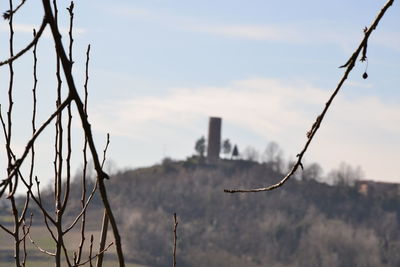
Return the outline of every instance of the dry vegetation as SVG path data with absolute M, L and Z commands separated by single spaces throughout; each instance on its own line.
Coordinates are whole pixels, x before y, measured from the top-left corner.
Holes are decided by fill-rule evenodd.
M 177 212 L 179 221 L 177 251 L 177 266 L 305 266 L 398 266 L 400 262 L 397 252 L 400 248 L 399 237 L 400 199 L 397 185 L 386 185 L 394 190 L 372 190 L 372 183 L 368 194 L 360 193 L 352 177 L 341 168 L 328 174 L 337 177 L 346 177 L 347 180 L 337 179 L 334 185 L 323 184 L 321 175 L 299 176 L 280 190 L 265 194 L 230 195 L 221 193 L 224 188 L 234 185 L 251 187 L 274 182 L 284 169 L 278 171 L 276 162 L 271 161 L 262 163 L 246 160 L 224 160 L 215 165 L 206 164 L 196 157 L 191 157 L 184 161 L 165 160 L 162 164 L 135 170 L 119 172 L 111 176 L 109 184 L 110 194 L 122 234 L 128 262 L 142 264 L 148 266 L 165 266 L 171 264 L 173 245 L 173 213 Z M 88 216 L 101 217 L 101 199 L 96 195 L 91 204 Z M 52 192 L 45 191 L 43 196 L 51 203 Z M 305 173 L 311 173 L 308 168 L 315 168 L 315 163 L 305 167 Z M 71 199 L 77 199 L 79 190 L 71 195 Z M 71 201 L 71 206 L 79 201 Z

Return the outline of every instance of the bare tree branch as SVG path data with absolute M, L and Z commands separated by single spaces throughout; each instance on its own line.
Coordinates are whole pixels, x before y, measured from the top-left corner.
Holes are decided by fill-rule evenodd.
M 25 4 L 26 0 L 22 0 L 20 4 L 14 9 L 7 10 L 7 11 L 3 13 L 3 18 L 6 20 L 10 19 L 11 17 L 12 16 Z
M 86 264 L 91 261 L 97 257 L 98 257 L 106 252 L 113 244 L 113 242 L 111 242 L 105 249 L 93 256 L 88 259 L 88 260 L 77 265 L 74 266 L 81 266 Z
M 85 204 L 86 196 L 86 189 L 87 163 L 88 165 L 87 158 L 87 139 L 85 135 L 85 139 L 83 149 L 83 164 L 82 179 L 81 186 L 82 184 L 81 197 L 81 204 L 82 208 L 81 219 L 82 217 L 81 224 L 81 240 L 79 245 L 78 252 L 74 260 L 76 264 L 80 263 L 81 258 L 82 256 L 83 248 L 85 241 L 86 214 L 86 209 L 87 205 Z M 86 53 L 85 75 L 84 92 L 84 110 L 87 118 L 88 87 L 89 73 L 90 48 L 89 44 Z M 94 189 L 89 197 L 90 200 L 94 193 L 97 188 L 97 183 L 96 181 Z M 79 218 L 80 216 L 76 217 Z
M 18 53 L 5 60 L 0 62 L 0 66 L 11 63 L 20 57 L 28 51 L 37 43 L 41 36 L 45 28 L 46 28 L 47 22 L 46 18 L 44 17 L 41 25 L 36 35 L 30 43 Z
M 69 104 L 72 100 L 71 96 L 68 96 L 46 121 L 45 121 L 32 137 L 27 143 L 24 152 L 20 158 L 16 160 L 14 165 L 13 166 L 12 170 L 6 179 L 3 179 L 0 183 L 0 187 L 3 187 L 0 191 L 0 197 L 2 196 L 4 192 L 6 187 L 9 183 L 10 179 L 17 173 L 19 169 L 29 152 L 34 143 L 37 138 L 41 133 L 48 125 L 58 114 L 60 112 Z M 16 192 L 12 192 L 12 194 L 14 193 Z
M 176 213 L 174 213 L 174 217 L 173 232 L 174 236 L 173 243 L 173 267 L 176 267 L 176 252 L 177 236 L 177 229 L 178 223 Z
M 64 230 L 64 234 L 70 231 L 76 224 L 82 216 L 86 211 L 88 206 L 96 191 L 97 187 L 97 182 L 96 182 L 91 193 L 86 201 L 86 202 L 83 207 L 81 211 L 75 218 L 73 222 Z
M 385 4 L 376 17 L 369 28 L 364 31 L 365 32 L 364 37 L 361 41 L 358 47 L 349 59 L 342 67 L 346 69 L 336 88 L 326 103 L 324 108 L 320 115 L 317 118 L 311 129 L 307 134 L 308 138 L 305 145 L 299 154 L 297 154 L 297 160 L 289 172 L 282 180 L 277 183 L 270 186 L 266 187 L 251 189 L 225 189 L 224 192 L 229 193 L 239 193 L 260 192 L 273 190 L 282 186 L 296 171 L 300 166 L 302 169 L 302 160 L 304 155 L 313 139 L 321 124 L 332 102 L 348 77 L 348 76 L 354 67 L 356 62 L 359 55 L 362 50 L 366 51 L 367 42 L 373 30 L 375 30 L 378 24 L 390 6 L 393 4 L 394 0 L 388 0 Z M 363 55 L 362 59 L 366 58 L 366 55 Z
M 0 223 L 0 228 L 4 230 L 6 232 L 11 235 L 13 235 L 13 232 L 11 231 L 1 224 Z
M 59 54 L 68 86 L 70 95 L 75 102 L 82 124 L 83 129 L 88 139 L 88 143 L 93 159 L 95 169 L 97 173 L 97 178 L 99 185 L 99 189 L 101 197 L 112 227 L 115 241 L 119 264 L 121 267 L 125 266 L 121 243 L 121 240 L 116 222 L 109 203 L 105 186 L 104 179 L 108 179 L 108 175 L 102 170 L 101 166 L 95 146 L 92 134 L 91 127 L 86 115 L 83 104 L 75 86 L 74 80 L 71 72 L 72 64 L 67 57 L 61 40 L 59 30 L 56 22 L 55 22 L 49 0 L 42 0 L 43 6 L 51 28 L 58 55 Z
M 109 218 L 108 218 L 106 210 L 104 210 L 103 215 L 102 225 L 100 237 L 99 252 L 104 250 L 106 242 L 107 234 L 108 230 Z M 101 166 L 103 168 L 106 158 L 106 154 L 110 141 L 110 136 L 108 132 L 107 134 L 107 140 L 106 145 L 103 151 L 103 158 Z M 96 267 L 102 267 L 103 260 L 104 254 L 99 254 L 98 259 L 97 257 Z
M 32 238 L 28 232 L 28 236 L 32 244 L 41 252 L 50 256 L 56 257 L 54 256 L 56 256 L 55 253 L 52 253 L 42 248 L 38 245 L 36 243 Z
M 14 255 L 16 267 L 25 266 L 27 257 L 26 238 L 28 237 L 37 248 L 41 252 L 54 257 L 55 261 L 55 266 L 60 267 L 63 254 L 68 266 L 77 266 L 83 265 L 89 262 L 91 267 L 93 258 L 101 256 L 112 244 L 116 244 L 119 266 L 125 266 L 120 238 L 115 220 L 108 201 L 104 180 L 108 178 L 108 174 L 103 171 L 107 149 L 109 144 L 109 135 L 107 135 L 107 143 L 103 153 L 103 161 L 100 161 L 95 147 L 90 124 L 88 120 L 87 109 L 87 97 L 88 69 L 90 45 L 88 46 L 86 67 L 85 98 L 83 104 L 76 89 L 72 75 L 73 21 L 74 15 L 73 11 L 74 5 L 73 1 L 67 9 L 70 16 L 69 43 L 68 58 L 65 52 L 58 26 L 58 18 L 57 1 L 53 0 L 53 8 L 48 0 L 42 0 L 45 15 L 38 33 L 34 29 L 33 39 L 28 45 L 15 55 L 13 51 L 13 16 L 26 1 L 24 0 L 13 10 L 13 0 L 9 0 L 10 9 L 3 15 L 9 21 L 10 36 L 9 43 L 10 54 L 7 60 L 0 62 L 0 66 L 8 64 L 9 68 L 8 108 L 6 118 L 3 118 L 0 109 L 0 119 L 4 134 L 8 160 L 7 173 L 7 178 L 0 181 L 0 198 L 8 188 L 8 198 L 11 203 L 14 222 L 14 229 L 10 230 L 4 226 L 0 225 L 3 230 L 14 237 Z M 22 154 L 18 159 L 13 152 L 11 144 L 12 137 L 13 89 L 14 76 L 13 62 L 33 47 L 34 58 L 33 77 L 34 77 L 32 123 L 32 136 L 28 141 Z M 56 55 L 57 96 L 56 109 L 44 123 L 37 130 L 36 123 L 37 101 L 36 97 L 37 77 L 36 69 L 37 63 L 36 50 L 38 41 L 48 23 L 50 26 L 55 45 Z M 35 177 L 37 188 L 37 196 L 32 192 L 35 163 L 35 142 L 46 127 L 56 118 L 54 178 L 55 217 L 51 216 L 46 209 L 42 199 L 39 184 L 39 180 Z M 82 201 L 82 208 L 70 226 L 63 230 L 63 215 L 66 210 L 70 192 L 72 144 L 72 112 L 71 108 L 72 100 L 75 104 L 82 124 L 85 139 L 84 152 L 84 166 Z M 106 248 L 100 250 L 98 254 L 92 257 L 93 241 L 93 235 L 91 239 L 89 260 L 80 264 L 85 238 L 85 219 L 87 208 L 98 186 L 105 209 L 106 215 L 110 220 L 114 235 L 115 241 Z M 32 239 L 30 233 L 32 217 L 28 228 L 25 224 L 25 218 L 31 198 L 36 203 L 43 216 L 48 231 L 55 242 L 55 253 L 50 252 L 37 245 Z M 69 253 L 64 242 L 64 237 L 76 224 L 82 217 L 81 242 L 79 246 L 79 254 L 74 253 L 74 261 L 72 265 L 69 258 Z M 90 195 L 86 198 L 86 179 L 87 159 L 86 150 L 89 146 L 97 176 L 97 180 Z M 21 211 L 18 210 L 14 195 L 20 180 L 27 187 L 25 203 Z M 62 159 L 64 155 L 63 111 L 66 106 L 68 110 L 68 117 L 66 129 L 66 160 Z M 31 156 L 29 170 L 29 179 L 25 179 L 20 169 L 29 153 Z M 61 102 L 62 90 L 61 67 L 63 70 L 68 88 L 68 97 Z M 21 266 L 20 252 L 21 242 L 23 242 L 23 253 Z M 64 173 L 66 173 L 66 185 L 62 184 Z M 21 224 L 23 235 L 20 236 Z

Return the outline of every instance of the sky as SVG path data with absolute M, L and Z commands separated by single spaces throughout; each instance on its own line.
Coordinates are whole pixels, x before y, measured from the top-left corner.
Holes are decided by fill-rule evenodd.
M 275 141 L 283 149 L 285 160 L 293 159 L 306 143 L 306 134 L 335 88 L 344 71 L 338 67 L 346 62 L 358 45 L 363 36 L 363 28 L 369 25 L 386 1 L 378 0 L 300 1 L 232 0 L 204 1 L 153 0 L 121 1 L 84 0 L 75 2 L 74 35 L 74 78 L 82 95 L 87 45 L 91 45 L 89 76 L 89 116 L 98 150 L 101 155 L 109 132 L 111 141 L 107 156 L 110 170 L 135 168 L 160 163 L 163 158 L 184 159 L 194 153 L 194 142 L 203 135 L 207 136 L 208 117 L 214 116 L 222 117 L 222 139 L 228 138 L 242 151 L 250 145 L 263 153 L 269 142 Z M 399 4 L 396 0 L 370 38 L 368 49 L 368 64 L 359 62 L 335 100 L 304 159 L 304 164 L 319 163 L 327 173 L 343 162 L 363 168 L 365 179 L 399 182 L 400 136 L 400 27 Z M 15 64 L 13 148 L 19 156 L 31 134 L 30 126 L 33 53 L 29 52 Z M 46 119 L 55 108 L 55 57 L 50 32 L 46 30 L 38 45 L 38 124 Z M 15 17 L 15 52 L 32 39 L 32 29 L 39 27 L 43 14 L 42 7 L 35 1 L 28 1 Z M 44 181 L 51 181 L 53 173 L 54 143 L 54 127 L 45 131 L 37 143 L 36 173 Z M 81 167 L 82 135 L 80 124 L 77 119 L 74 124 L 74 144 L 73 167 L 76 171 Z M 0 101 L 2 113 L 7 109 L 8 68 L 3 66 L 0 70 Z M 67 28 L 68 24 L 67 1 L 59 1 L 59 18 L 64 44 L 68 44 Z M 0 61 L 8 57 L 8 23 L 0 21 Z M 4 148 L 0 154 L 1 175 L 6 176 Z M 0 6 L 2 12 L 8 8 L 5 0 Z M 367 70 L 369 77 L 364 80 L 361 75 Z

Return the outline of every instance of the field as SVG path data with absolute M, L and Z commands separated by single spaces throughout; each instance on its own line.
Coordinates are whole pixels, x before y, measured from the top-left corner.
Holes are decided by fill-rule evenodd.
M 40 267 L 54 266 L 54 261 L 53 257 L 41 252 L 27 239 L 26 248 L 27 246 L 27 261 L 26 266 L 29 267 L 42 266 Z M 13 241 L 7 233 L 1 230 L 0 231 L 0 266 L 5 267 L 10 267 L 15 266 L 13 257 L 14 253 L 13 245 Z M 40 248 L 53 252 L 55 243 L 49 234 L 45 226 L 40 226 L 36 225 L 31 227 L 31 237 Z M 78 245 L 80 242 L 80 232 L 76 230 L 67 234 L 66 246 L 69 251 L 73 251 L 77 250 Z M 84 253 L 83 258 L 88 259 L 90 236 L 94 235 L 94 243 L 93 250 L 97 250 L 100 231 L 87 230 L 86 233 L 86 244 L 84 247 Z M 117 260 L 115 252 L 115 247 L 111 246 L 105 254 L 103 266 L 106 267 L 111 267 L 118 266 Z M 142 265 L 131 263 L 127 263 L 126 267 L 146 267 Z M 113 240 L 112 233 L 109 231 L 107 236 L 108 244 Z M 2 217 L 1 221 L 7 225 L 10 218 Z M 94 258 L 93 263 L 95 264 L 96 260 Z M 70 255 L 70 259 L 74 256 Z M 11 229 L 11 224 L 8 225 Z M 88 264 L 85 266 L 89 266 L 89 262 Z

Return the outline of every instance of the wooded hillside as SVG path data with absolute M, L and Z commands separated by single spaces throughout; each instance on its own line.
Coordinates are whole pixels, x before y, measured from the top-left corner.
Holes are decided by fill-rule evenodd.
M 398 252 L 400 248 L 399 236 L 400 200 L 396 190 L 372 190 L 360 192 L 360 185 L 338 184 L 334 186 L 306 178 L 294 180 L 276 191 L 254 194 L 223 194 L 223 188 L 244 187 L 257 187 L 275 182 L 283 175 L 275 171 L 272 164 L 240 160 L 223 160 L 213 165 L 202 163 L 195 156 L 185 161 L 164 160 L 162 164 L 140 169 L 118 172 L 110 180 L 108 186 L 112 205 L 116 210 L 116 217 L 122 231 L 123 242 L 128 260 L 150 266 L 169 266 L 172 260 L 173 213 L 177 213 L 179 223 L 178 228 L 178 240 L 177 261 L 179 266 L 319 266 L 400 266 L 400 256 Z M 97 197 L 92 204 L 91 210 L 100 218 L 102 213 L 101 202 Z M 77 190 L 72 197 L 78 203 L 80 194 Z M 374 183 L 369 183 L 371 190 Z

